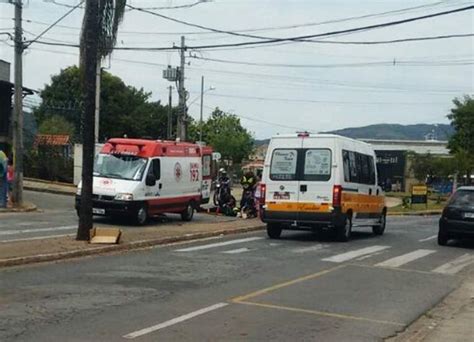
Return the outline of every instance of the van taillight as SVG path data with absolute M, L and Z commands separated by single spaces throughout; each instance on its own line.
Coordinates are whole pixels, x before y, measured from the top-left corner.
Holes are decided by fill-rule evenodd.
M 334 185 L 333 190 L 333 207 L 339 207 L 341 206 L 342 198 L 342 186 L 340 185 Z
M 260 193 L 259 200 L 260 204 L 264 204 L 265 203 L 266 191 L 266 185 L 264 184 L 260 184 Z

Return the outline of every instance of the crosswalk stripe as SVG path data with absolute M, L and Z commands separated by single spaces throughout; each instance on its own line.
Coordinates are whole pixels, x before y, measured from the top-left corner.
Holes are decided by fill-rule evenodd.
M 202 250 L 213 248 L 235 244 L 260 240 L 264 239 L 264 237 L 248 237 L 250 238 L 246 238 L 233 240 L 210 244 L 191 247 L 181 249 L 177 249 L 176 252 L 188 252 Z
M 432 272 L 452 275 L 455 274 L 460 271 L 464 268 L 474 263 L 474 255 L 469 254 L 467 253 L 455 259 L 432 270 Z
M 375 246 L 367 247 L 344 253 L 322 259 L 324 261 L 339 263 L 347 261 L 364 255 L 368 255 L 374 253 L 390 248 L 390 246 L 379 246 Z
M 392 258 L 380 263 L 379 263 L 374 266 L 381 267 L 398 267 L 413 261 L 431 254 L 437 252 L 434 250 L 419 249 L 412 252 L 408 253 Z
M 434 239 L 436 239 L 438 235 L 437 234 L 435 235 L 429 236 L 429 237 L 418 240 L 420 242 L 424 242 Z
M 223 253 L 228 254 L 237 254 L 246 252 L 250 250 L 249 248 L 240 248 L 238 249 L 230 250 L 226 251 L 221 252 Z
M 315 245 L 306 247 L 296 248 L 292 250 L 291 251 L 291 252 L 296 253 L 303 253 L 317 251 L 321 250 L 329 246 L 327 245 L 321 244 L 317 244 Z

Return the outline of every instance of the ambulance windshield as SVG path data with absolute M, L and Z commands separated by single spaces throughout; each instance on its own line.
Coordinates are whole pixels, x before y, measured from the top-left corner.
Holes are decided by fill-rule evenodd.
M 99 154 L 95 159 L 93 176 L 130 180 L 141 180 L 147 163 L 147 159 L 135 156 L 125 155 Z

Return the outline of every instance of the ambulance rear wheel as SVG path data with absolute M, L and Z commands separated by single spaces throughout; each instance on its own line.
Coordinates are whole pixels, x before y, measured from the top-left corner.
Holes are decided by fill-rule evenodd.
M 186 209 L 181 213 L 181 217 L 183 221 L 190 221 L 193 219 L 194 213 L 194 206 L 192 202 L 190 202 L 189 204 L 188 202 Z
M 135 219 L 136 224 L 141 225 L 145 225 L 148 220 L 148 216 L 147 209 L 145 205 L 142 205 L 138 210 Z
M 282 229 L 280 225 L 273 223 L 268 223 L 267 226 L 267 234 L 269 238 L 274 239 L 279 239 L 281 235 L 282 231 Z

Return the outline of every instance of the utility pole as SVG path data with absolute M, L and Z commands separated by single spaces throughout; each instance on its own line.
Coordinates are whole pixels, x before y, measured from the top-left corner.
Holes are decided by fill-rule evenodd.
M 203 121 L 203 104 L 204 86 L 204 76 L 202 76 L 201 79 L 201 92 L 200 111 L 200 120 L 199 127 L 200 125 L 199 136 L 199 141 L 202 142 Z
M 14 105 L 13 128 L 14 161 L 14 166 L 15 174 L 13 186 L 13 200 L 16 206 L 19 207 L 23 205 L 23 122 L 22 99 L 23 90 L 22 79 L 22 56 L 24 45 L 23 47 L 22 32 L 22 0 L 17 0 L 14 2 L 15 10 L 15 34 L 14 79 Z
M 172 88 L 173 88 L 170 84 L 169 89 L 169 96 L 168 113 L 167 132 L 167 139 L 171 140 L 172 138 Z
M 97 144 L 99 141 L 99 134 L 100 112 L 100 104 L 101 82 L 101 59 L 99 56 L 97 60 L 96 79 L 96 87 L 95 108 L 95 124 L 94 129 L 95 143 Z
M 177 136 L 181 141 L 185 141 L 187 136 L 186 133 L 187 123 L 187 119 L 186 96 L 186 91 L 184 86 L 185 74 L 185 49 L 186 51 L 185 42 L 185 37 L 181 35 L 181 39 L 180 58 L 181 60 L 179 72 L 179 86 L 178 90 L 179 96 L 179 108 L 180 112 L 178 118 L 178 125 Z

